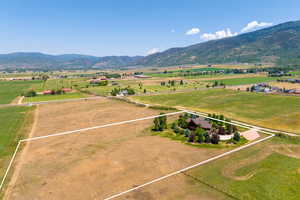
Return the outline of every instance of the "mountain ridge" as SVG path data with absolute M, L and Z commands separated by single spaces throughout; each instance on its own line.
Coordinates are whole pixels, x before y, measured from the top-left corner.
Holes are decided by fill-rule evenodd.
M 300 53 L 300 21 L 291 21 L 251 32 L 245 33 L 232 37 L 225 38 L 217 40 L 213 40 L 192 45 L 186 47 L 172 48 L 143 58 L 136 63 L 139 65 L 152 65 L 156 66 L 167 65 L 194 64 L 213 64 L 236 63 L 273 63 L 282 64 L 286 62 L 289 63 L 299 63 L 300 59 L 299 57 Z M 290 59 L 294 60 L 291 62 L 287 61 Z
M 113 68 L 121 68 L 133 66 L 168 66 L 177 65 L 200 64 L 218 64 L 241 63 L 270 63 L 282 66 L 285 65 L 299 65 L 300 61 L 300 21 L 290 21 L 266 28 L 246 33 L 231 37 L 199 43 L 184 47 L 178 47 L 167 49 L 166 51 L 160 52 L 146 56 L 107 56 L 101 57 L 78 54 L 69 54 L 53 55 L 36 52 L 18 52 L 6 54 L 0 54 L 0 69 L 47 69 L 51 70 L 56 69 L 64 69 Z

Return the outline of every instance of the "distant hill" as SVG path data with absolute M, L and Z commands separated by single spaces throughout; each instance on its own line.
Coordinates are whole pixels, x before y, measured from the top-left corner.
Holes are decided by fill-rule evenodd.
M 284 66 L 289 65 L 300 65 L 300 21 L 295 21 L 280 24 L 275 26 L 252 32 L 243 34 L 233 37 L 205 42 L 181 48 L 172 48 L 165 51 L 144 57 L 140 56 L 131 57 L 127 56 L 114 56 L 98 57 L 86 55 L 75 54 L 49 55 L 41 53 L 22 53 L 0 54 L 0 69 L 47 69 L 51 70 L 56 69 L 76 69 L 99 68 L 121 68 L 131 66 L 166 66 L 188 64 L 213 64 L 236 63 L 273 63 Z
M 75 54 L 51 55 L 40 53 L 31 53 L 19 52 L 21 53 L 0 54 L 0 69 L 47 69 L 51 70 L 56 69 L 74 69 L 97 68 L 110 68 L 123 67 L 135 62 L 142 57 L 140 56 L 131 57 L 127 56 L 116 56 L 98 57 L 85 55 Z
M 165 66 L 168 65 L 193 64 L 210 64 L 233 63 L 275 63 L 280 65 L 293 64 L 300 64 L 300 21 L 294 21 L 281 24 L 275 26 L 252 32 L 243 34 L 233 37 L 205 42 L 182 48 L 172 48 L 166 51 L 147 56 L 137 61 L 137 65 Z

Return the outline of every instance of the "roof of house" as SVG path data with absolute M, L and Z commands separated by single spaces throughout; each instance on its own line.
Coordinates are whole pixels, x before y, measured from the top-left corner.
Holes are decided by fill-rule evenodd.
M 187 119 L 187 121 L 188 123 L 193 122 L 194 124 L 199 126 L 205 129 L 211 129 L 212 127 L 213 126 L 209 123 L 210 122 L 204 119 L 206 118 L 200 117 L 196 118 L 191 118 Z

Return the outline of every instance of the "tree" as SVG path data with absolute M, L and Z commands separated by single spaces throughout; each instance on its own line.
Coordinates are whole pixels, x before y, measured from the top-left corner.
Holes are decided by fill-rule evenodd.
M 186 127 L 187 129 L 188 123 L 186 121 L 188 117 L 185 115 L 184 116 L 182 115 L 181 114 L 178 120 L 178 126 L 185 129 Z
M 173 79 L 170 83 L 171 86 L 175 86 L 175 81 Z
M 188 142 L 194 142 L 195 140 L 195 133 L 190 133 L 192 134 L 189 134 L 188 138 Z
M 167 128 L 167 117 L 165 116 L 158 116 L 160 117 L 156 117 L 153 122 L 154 124 L 154 126 L 153 130 L 158 131 L 162 131 Z M 159 114 L 161 115 L 165 114 L 163 113 Z
M 165 116 L 160 116 L 159 119 L 161 127 L 162 130 L 167 128 L 167 117 Z M 160 113 L 160 115 L 164 115 L 166 113 Z
M 218 144 L 220 139 L 220 136 L 217 134 L 212 134 L 211 141 L 212 144 Z
M 147 93 L 146 89 L 144 89 L 143 93 Z
M 205 131 L 204 138 L 205 138 L 204 142 L 206 143 L 210 143 L 211 141 L 210 135 L 206 132 Z
M 185 129 L 184 131 L 184 135 L 187 137 L 189 137 L 191 133 L 189 129 Z
M 159 131 L 160 129 L 160 125 L 159 118 L 155 118 L 154 121 L 154 128 L 152 128 L 156 131 Z
M 174 130 L 177 128 L 177 124 L 175 122 L 171 124 L 171 129 Z
M 238 141 L 236 142 L 240 141 L 240 134 L 237 132 L 235 132 L 233 138 L 233 140 Z
M 111 91 L 111 95 L 114 96 L 118 95 L 120 91 L 120 88 L 115 88 Z
M 197 137 L 197 142 L 199 143 L 203 143 L 205 139 L 204 136 L 204 134 L 207 132 L 205 130 L 201 128 L 197 128 L 195 131 L 195 133 Z
M 180 85 L 183 85 L 184 83 L 182 79 L 180 82 Z
M 28 97 L 33 97 L 37 95 L 37 93 L 32 89 L 29 90 L 23 94 L 23 96 Z

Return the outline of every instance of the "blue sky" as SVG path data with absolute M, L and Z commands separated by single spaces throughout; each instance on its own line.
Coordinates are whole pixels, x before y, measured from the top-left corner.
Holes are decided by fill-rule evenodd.
M 9 0 L 1 3 L 0 12 L 0 53 L 19 52 L 41 52 L 53 54 L 76 53 L 100 56 L 115 55 L 145 55 L 150 52 L 161 51 L 173 47 L 185 46 L 211 39 L 216 39 L 241 33 L 248 23 L 252 22 L 245 31 L 249 31 L 271 25 L 294 20 L 300 20 L 300 0 L 211 0 L 207 1 L 201 0 L 102 0 L 42 0 Z

